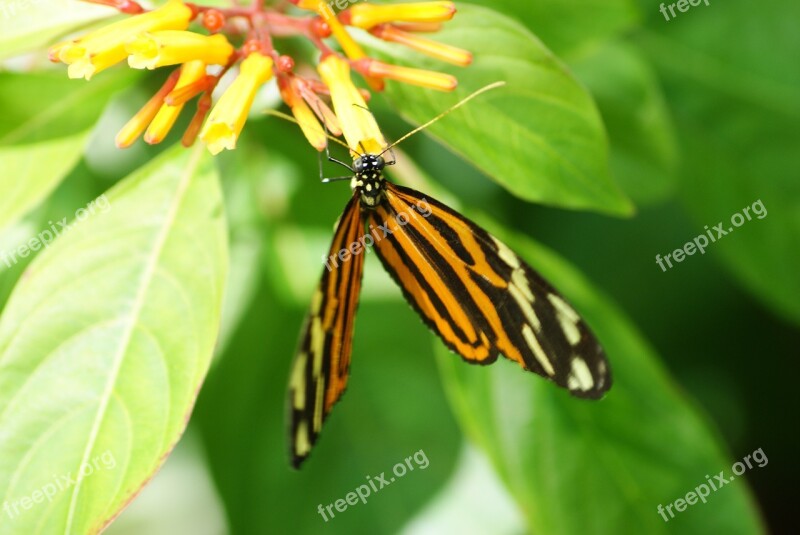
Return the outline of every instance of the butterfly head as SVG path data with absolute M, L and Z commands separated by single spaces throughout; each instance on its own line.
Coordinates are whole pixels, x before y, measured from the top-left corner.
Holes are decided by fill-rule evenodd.
M 362 206 L 369 208 L 377 206 L 381 200 L 385 189 L 385 180 L 383 176 L 383 170 L 386 164 L 382 156 L 371 154 L 366 154 L 355 159 L 353 166 L 355 173 L 352 183 L 352 187 L 359 195 Z

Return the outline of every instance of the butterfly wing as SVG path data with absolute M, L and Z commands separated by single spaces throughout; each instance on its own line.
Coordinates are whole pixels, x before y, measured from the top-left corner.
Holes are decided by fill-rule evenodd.
M 349 249 L 351 245 L 363 237 L 364 229 L 357 197 L 353 197 L 348 204 L 337 226 L 320 283 L 316 291 L 300 337 L 299 347 L 291 370 L 288 404 L 290 412 L 290 446 L 293 466 L 297 468 L 309 453 L 319 434 L 325 419 L 346 388 L 352 348 L 353 329 L 363 271 L 363 254 L 346 255 L 338 256 L 340 251 Z
M 443 204 L 412 189 L 387 183 L 385 200 L 367 216 L 375 239 L 375 249 L 384 266 L 402 289 L 407 300 L 434 332 L 454 351 L 470 362 L 484 364 L 493 362 L 499 353 L 565 388 L 578 397 L 598 398 L 611 387 L 610 372 L 603 350 L 585 323 L 561 295 L 508 247 L 477 225 Z

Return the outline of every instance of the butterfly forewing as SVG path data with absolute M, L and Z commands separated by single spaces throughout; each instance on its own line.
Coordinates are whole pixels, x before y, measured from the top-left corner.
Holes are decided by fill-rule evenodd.
M 357 197 L 353 197 L 348 204 L 337 226 L 327 262 L 319 285 L 316 291 L 300 337 L 299 347 L 291 372 L 288 404 L 290 412 L 291 427 L 290 444 L 293 466 L 298 467 L 315 443 L 323 423 L 335 402 L 339 399 L 346 387 L 352 348 L 353 329 L 363 270 L 363 254 L 338 257 L 339 251 L 346 250 L 363 236 L 364 230 Z
M 612 385 L 604 352 L 588 327 L 569 304 L 539 275 L 504 244 L 471 221 L 439 202 L 426 197 L 414 190 L 387 183 L 384 202 L 369 214 L 370 227 L 382 229 L 381 239 L 375 242 L 376 252 L 387 270 L 401 287 L 407 299 L 431 329 L 439 335 L 449 348 L 470 362 L 485 364 L 493 362 L 499 353 L 567 389 L 577 397 L 598 398 Z

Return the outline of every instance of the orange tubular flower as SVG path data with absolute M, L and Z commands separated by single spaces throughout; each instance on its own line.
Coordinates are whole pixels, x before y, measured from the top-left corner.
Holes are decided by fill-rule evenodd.
M 317 116 L 322 123 L 324 123 L 327 129 L 332 135 L 337 136 L 341 135 L 342 131 L 338 120 L 334 112 L 328 106 L 314 91 L 309 85 L 308 82 L 297 77 L 292 77 L 292 86 L 294 90 L 308 105 Z
M 374 5 L 365 3 L 355 5 L 348 10 L 349 16 L 348 24 L 365 29 L 369 29 L 380 24 L 395 21 L 418 23 L 434 23 L 443 22 L 451 19 L 455 13 L 456 9 L 454 3 L 450 1 L 435 1 L 433 2 L 426 2 L 403 4 Z
M 398 43 L 436 59 L 460 66 L 468 66 L 472 61 L 472 54 L 468 51 L 452 46 L 421 37 L 412 33 L 404 31 L 392 25 L 386 24 L 382 24 L 371 29 L 370 33 L 385 41 L 390 42 Z
M 396 22 L 392 25 L 403 31 L 409 32 L 426 33 L 435 33 L 441 30 L 443 26 L 442 23 L 432 23 L 422 22 L 414 23 Z
M 334 55 L 329 55 L 322 60 L 318 66 L 318 71 L 323 81 L 329 88 L 334 108 L 346 140 L 349 147 L 353 153 L 360 153 L 364 151 L 371 153 L 379 153 L 387 145 L 373 115 L 369 111 L 363 98 L 351 79 L 350 74 L 350 66 L 346 61 Z
M 357 60 L 368 57 L 361 47 L 352 37 L 336 16 L 329 4 L 322 0 L 301 0 L 298 4 L 299 7 L 316 11 L 323 20 L 328 26 L 333 36 L 342 48 L 349 59 Z M 377 79 L 372 78 L 367 80 L 368 84 L 376 91 L 382 90 L 384 86 L 382 81 Z
M 211 65 L 215 64 L 222 65 L 226 64 L 234 50 L 232 46 L 224 35 L 220 34 L 209 36 L 187 31 L 180 31 L 168 30 L 141 34 L 125 45 L 125 49 L 128 54 L 128 63 L 130 67 L 138 69 L 154 69 L 162 66 L 179 64 L 195 60 L 200 60 L 206 64 Z
M 208 118 L 200 134 L 200 138 L 205 142 L 209 151 L 215 155 L 225 149 L 234 149 L 258 89 L 272 77 L 273 59 L 253 51 L 241 64 L 239 74 L 212 109 Z
M 126 58 L 125 44 L 134 37 L 144 32 L 164 30 L 183 30 L 188 27 L 193 11 L 180 0 L 169 0 L 169 2 L 160 8 L 150 12 L 136 15 L 109 25 L 73 41 L 56 45 L 50 49 L 50 58 L 56 59 L 69 65 L 68 74 L 70 78 L 84 78 L 88 81 L 95 74 L 121 61 Z
M 183 103 L 176 105 L 171 105 L 163 103 L 147 129 L 144 138 L 145 143 L 154 144 L 160 143 L 164 139 L 171 129 L 183 108 Z M 201 61 L 196 60 L 185 63 L 181 68 L 180 75 L 174 89 L 171 91 L 176 91 L 193 84 L 199 80 L 204 80 L 206 73 L 206 65 Z
M 180 71 L 176 70 L 170 76 L 158 92 L 124 125 L 115 138 L 115 143 L 118 148 L 126 148 L 133 144 L 135 141 L 144 131 L 158 113 L 163 103 L 164 98 L 174 87 L 177 83 Z
M 457 79 L 452 75 L 431 71 L 388 64 L 368 58 L 354 63 L 358 70 L 366 75 L 391 79 L 418 86 L 444 91 L 451 91 L 457 87 Z
M 291 80 L 281 79 L 279 83 L 282 97 L 284 101 L 290 108 L 293 115 L 307 140 L 313 147 L 319 151 L 324 150 L 327 144 L 327 138 L 323 129 L 314 113 L 299 94 L 297 93 Z

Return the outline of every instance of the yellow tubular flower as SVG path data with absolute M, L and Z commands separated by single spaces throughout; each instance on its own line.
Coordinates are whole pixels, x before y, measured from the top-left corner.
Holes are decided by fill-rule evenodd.
M 289 79 L 279 79 L 279 84 L 282 97 L 284 101 L 290 108 L 293 115 L 309 143 L 319 151 L 325 149 L 327 142 L 327 136 L 319 121 L 328 119 L 321 107 L 325 105 L 312 91 L 305 91 L 315 97 L 315 103 L 319 108 L 313 111 L 301 94 L 302 82 L 297 78 L 293 77 Z M 334 122 L 335 117 L 329 108 L 326 113 L 332 114 Z
M 468 66 L 472 61 L 472 54 L 468 51 L 456 47 L 441 43 L 407 32 L 388 24 L 384 24 L 372 29 L 371 33 L 384 41 L 398 43 L 420 52 L 436 59 L 460 66 Z
M 328 106 L 304 81 L 297 77 L 292 77 L 291 86 L 292 91 L 302 98 L 317 116 L 319 120 L 323 123 L 329 132 L 334 136 L 342 135 L 342 131 L 335 113 Z
M 349 9 L 350 19 L 349 24 L 364 29 L 368 29 L 380 24 L 394 21 L 435 23 L 450 20 L 453 16 L 456 10 L 454 3 L 450 1 L 418 2 L 417 3 L 376 5 L 365 3 L 355 5 Z
M 324 150 L 327 144 L 327 137 L 316 116 L 308 106 L 302 99 L 298 99 L 291 107 L 292 112 L 300 127 L 304 135 L 311 145 L 319 151 Z
M 238 136 L 241 132 L 258 88 L 271 78 L 273 63 L 272 59 L 257 52 L 253 52 L 240 64 L 240 72 L 233 82 L 226 90 L 213 108 L 200 134 L 200 138 L 205 142 L 209 151 L 215 155 L 225 149 L 234 150 Z
M 148 126 L 159 111 L 163 103 L 164 98 L 175 86 L 179 76 L 179 71 L 177 70 L 170 75 L 165 83 L 153 97 L 124 125 L 115 138 L 115 143 L 118 148 L 126 148 L 133 144 L 138 137 Z
M 225 65 L 235 49 L 221 33 L 209 36 L 187 31 L 166 30 L 152 33 L 143 33 L 125 45 L 125 50 L 129 54 L 128 63 L 130 67 L 138 69 L 154 69 L 162 66 L 179 64 L 195 60 L 200 60 L 207 64 Z
M 161 142 L 169 132 L 183 108 L 183 104 L 173 106 L 163 103 L 147 129 L 144 136 L 144 142 L 151 144 L 156 144 Z M 206 73 L 206 66 L 201 60 L 195 60 L 185 63 L 181 68 L 179 78 L 173 90 L 188 86 L 205 77 Z
M 431 71 L 388 64 L 375 60 L 367 60 L 365 71 L 368 75 L 373 76 L 392 79 L 413 85 L 444 91 L 451 91 L 457 87 L 457 79 L 452 75 Z
M 167 4 L 153 11 L 133 16 L 109 25 L 73 41 L 56 45 L 50 49 L 50 56 L 69 65 L 68 74 L 70 78 L 84 78 L 88 81 L 95 74 L 121 61 L 126 58 L 125 43 L 143 32 L 166 30 L 183 30 L 188 27 L 193 11 L 180 0 L 170 0 Z
M 373 116 L 369 111 L 364 100 L 356 87 L 351 80 L 349 63 L 335 55 L 329 55 L 320 62 L 317 68 L 322 79 L 329 89 L 336 114 L 348 145 L 353 153 L 360 153 L 364 151 L 371 153 L 380 153 L 387 144 Z

